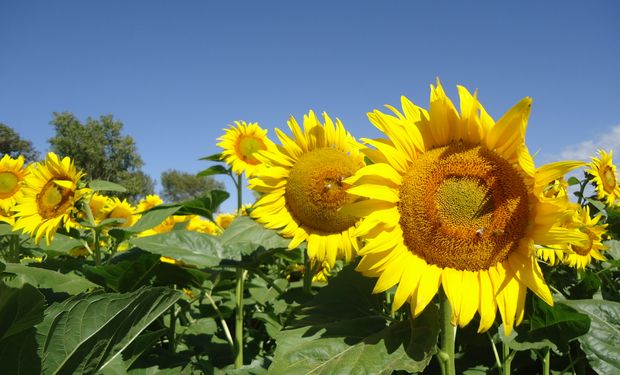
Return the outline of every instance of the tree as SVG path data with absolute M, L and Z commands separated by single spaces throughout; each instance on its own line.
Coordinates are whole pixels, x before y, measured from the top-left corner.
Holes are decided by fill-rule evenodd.
M 50 124 L 55 127 L 56 135 L 48 140 L 53 151 L 62 156 L 70 156 L 74 161 L 77 167 L 85 171 L 89 179 L 100 179 L 117 183 L 126 187 L 128 192 L 116 194 L 120 197 L 135 200 L 148 194 L 153 194 L 154 181 L 140 169 L 143 165 L 143 161 L 137 152 L 135 143 L 132 137 L 122 135 L 123 122 L 113 120 L 113 115 L 101 116 L 98 120 L 89 117 L 83 125 L 71 112 L 53 113 L 54 117 Z
M 6 124 L 0 123 L 0 157 L 4 154 L 9 154 L 13 159 L 22 154 L 28 163 L 40 160 L 39 159 L 39 154 L 30 141 L 21 139 L 18 133 Z
M 168 202 L 173 203 L 196 198 L 201 196 L 212 190 L 225 188 L 223 184 L 210 176 L 200 177 L 193 174 L 172 169 L 161 173 L 161 183 L 163 188 L 162 197 Z

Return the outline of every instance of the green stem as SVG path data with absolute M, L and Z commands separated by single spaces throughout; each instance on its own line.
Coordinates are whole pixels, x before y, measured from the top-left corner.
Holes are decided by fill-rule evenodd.
M 441 347 L 438 356 L 441 364 L 442 374 L 445 375 L 456 375 L 455 366 L 455 339 L 456 329 L 451 323 L 451 307 L 448 299 L 443 290 L 440 290 L 439 296 L 440 300 L 440 317 L 441 321 L 440 324 L 442 329 L 441 332 Z
M 543 362 L 543 370 L 542 374 L 545 375 L 549 375 L 550 373 L 550 352 L 549 348 L 546 348 L 545 351 Z
M 243 365 L 243 348 L 244 344 L 243 325 L 244 316 L 243 309 L 244 280 L 246 273 L 244 269 L 239 267 L 237 270 L 236 297 L 236 311 L 235 338 L 235 368 L 241 368 Z
M 19 234 L 13 234 L 9 236 L 10 240 L 9 248 L 9 252 L 7 255 L 7 261 L 10 262 L 18 263 L 20 259 L 20 238 Z
M 242 174 L 238 175 L 236 187 L 237 189 L 237 215 L 239 216 L 241 215 L 242 207 L 242 175 L 240 175 Z
M 219 318 L 227 340 L 231 349 L 231 350 L 233 352 L 233 356 L 235 353 L 235 345 L 231 334 L 228 325 L 221 312 L 217 306 L 215 302 L 209 293 L 205 293 L 205 295 L 209 300 L 211 304 Z
M 502 375 L 510 375 L 511 371 L 511 365 L 512 359 L 513 357 L 511 356 L 510 349 L 506 343 L 503 343 L 502 347 L 503 349 L 503 358 Z
M 487 335 L 490 341 L 494 355 L 496 362 L 496 364 L 500 370 L 502 367 L 502 362 L 500 359 L 498 351 L 494 341 L 493 342 L 493 338 L 487 330 Z
M 581 206 L 585 200 L 583 196 L 585 189 L 589 180 L 585 179 L 580 183 L 580 193 L 578 197 L 578 204 Z
M 101 263 L 101 255 L 99 239 L 100 233 L 98 228 L 92 228 L 93 235 L 94 239 L 94 247 L 95 263 L 98 267 Z M 92 227 L 96 226 L 95 220 L 88 201 L 84 206 L 84 210 L 87 216 L 89 223 Z
M 176 344 L 175 335 L 176 317 L 175 310 L 175 305 L 170 306 L 170 324 L 168 336 L 169 340 L 169 351 L 174 353 L 175 351 Z
M 304 269 L 303 280 L 303 289 L 304 293 L 308 294 L 312 294 L 312 267 L 310 259 L 308 255 L 307 246 L 303 252 Z

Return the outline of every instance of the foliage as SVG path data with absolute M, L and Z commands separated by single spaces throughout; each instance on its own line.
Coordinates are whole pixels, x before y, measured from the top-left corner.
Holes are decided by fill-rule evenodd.
M 22 139 L 17 132 L 6 124 L 0 123 L 0 156 L 7 154 L 16 159 L 19 155 L 23 155 L 26 162 L 33 162 L 39 160 L 39 153 L 33 146 L 31 141 Z
M 48 140 L 53 151 L 60 155 L 71 157 L 78 168 L 86 172 L 89 179 L 99 179 L 118 183 L 126 187 L 127 191 L 123 193 L 116 193 L 117 196 L 135 200 L 153 192 L 154 181 L 140 170 L 143 164 L 132 137 L 122 135 L 123 126 L 122 122 L 114 120 L 112 115 L 102 116 L 98 119 L 89 118 L 83 123 L 72 113 L 54 113 L 51 123 L 56 134 Z
M 222 190 L 225 186 L 220 182 L 209 176 L 199 176 L 189 173 L 172 169 L 162 172 L 161 177 L 161 183 L 163 190 L 161 196 L 168 202 L 175 203 L 187 200 L 198 198 L 215 189 Z

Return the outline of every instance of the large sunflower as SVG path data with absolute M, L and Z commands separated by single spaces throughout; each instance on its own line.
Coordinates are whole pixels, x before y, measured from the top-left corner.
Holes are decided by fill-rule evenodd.
M 15 207 L 16 219 L 14 229 L 20 229 L 34 237 L 37 244 L 44 235 L 49 246 L 58 227 L 63 225 L 67 231 L 76 224 L 74 217 L 77 212 L 76 204 L 85 194 L 89 193 L 89 189 L 77 187 L 84 174 L 83 172 L 77 170 L 70 158 L 66 157 L 61 160 L 56 154 L 50 152 L 43 162 L 33 165 L 30 169 L 30 174 L 24 179 L 23 196 L 19 198 Z
M 596 187 L 597 197 L 608 205 L 613 206 L 620 197 L 620 185 L 619 187 L 616 171 L 616 167 L 613 163 L 613 149 L 608 153 L 602 150 L 598 150 L 600 158 L 594 157 L 589 165 L 590 169 L 586 172 L 591 175 Z
M 279 229 L 284 237 L 293 237 L 288 247 L 292 249 L 307 241 L 308 256 L 318 262 L 327 261 L 330 266 L 334 265 L 336 259 L 344 259 L 349 262 L 355 255 L 358 243 L 351 239 L 357 220 L 354 216 L 340 213 L 339 209 L 349 200 L 343 180 L 352 175 L 364 165 L 363 155 L 359 151 L 361 146 L 345 129 L 338 119 L 335 124 L 328 115 L 324 114 L 324 126 L 312 111 L 303 118 L 303 131 L 292 116 L 288 122 L 293 138 L 276 128 L 276 134 L 283 145 L 274 150 L 258 152 L 257 159 L 267 167 L 260 170 L 260 175 L 248 181 L 250 188 L 263 194 L 256 202 L 250 215 L 268 228 Z
M 244 172 L 250 177 L 260 163 L 256 156 L 256 152 L 263 150 L 272 150 L 275 146 L 267 136 L 268 130 L 262 128 L 256 123 L 251 123 L 247 124 L 243 121 L 236 121 L 235 126 L 231 126 L 225 130 L 225 134 L 218 139 L 220 142 L 216 145 L 223 148 L 222 157 L 225 162 L 232 166 L 233 172 L 240 176 Z
M 11 158 L 7 153 L 0 160 L 0 211 L 8 214 L 12 209 L 16 201 L 23 193 L 21 188 L 24 180 L 28 173 L 28 169 L 24 165 L 24 157 L 20 155 L 15 159 Z
M 498 307 L 507 335 L 522 320 L 527 287 L 549 304 L 554 304 L 535 257 L 534 244 L 555 244 L 560 239 L 583 244 L 587 239 L 581 232 L 558 227 L 557 222 L 568 203 L 566 197 L 546 198 L 541 192 L 549 183 L 582 164 L 578 162 L 557 162 L 537 169 L 524 142 L 526 127 L 532 100 L 526 97 L 496 122 L 486 112 L 477 99 L 464 88 L 459 86 L 461 114 L 457 111 L 439 83 L 436 87 L 431 86 L 430 108 L 428 112 L 402 97 L 403 114 L 392 107 L 388 107 L 396 116 L 375 111 L 369 114 L 370 121 L 389 138 L 384 140 L 365 140 L 373 149 L 366 152 L 374 163 L 363 168 L 344 182 L 354 185 L 348 191 L 352 195 L 368 198 L 349 205 L 344 211 L 365 218 L 355 232 L 367 241 L 358 253 L 363 256 L 356 269 L 369 277 L 379 277 L 373 292 L 382 292 L 397 285 L 392 308 L 396 310 L 409 300 L 413 316 L 420 314 L 442 286 L 452 308 L 452 324 L 463 326 L 470 322 L 477 311 L 480 316 L 479 332 L 489 329 L 494 322 Z

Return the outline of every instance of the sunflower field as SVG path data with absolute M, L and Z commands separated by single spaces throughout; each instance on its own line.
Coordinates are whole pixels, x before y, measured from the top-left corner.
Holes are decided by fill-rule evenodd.
M 113 196 L 125 188 L 107 181 L 92 180 L 76 167 L 70 156 L 48 153 L 43 161 L 26 164 L 22 156 L 0 158 L 0 366 L 2 374 L 470 374 L 620 374 L 620 188 L 611 150 L 601 150 L 588 161 L 560 161 L 538 166 L 524 141 L 532 100 L 526 97 L 496 120 L 487 113 L 475 94 L 458 86 L 458 110 L 439 82 L 431 87 L 429 108 L 424 109 L 403 96 L 400 105 L 368 113 L 369 121 L 385 136 L 379 139 L 353 138 L 340 120 L 310 112 L 299 122 L 291 116 L 287 130 L 276 129 L 273 141 L 257 123 L 236 122 L 225 129 L 217 144 L 222 153 L 205 157 L 203 176 L 220 175 L 233 180 L 236 192 L 214 190 L 199 199 L 168 205 L 154 194 L 132 203 Z M 217 212 L 225 199 L 237 199 L 237 212 Z M 246 180 L 257 200 L 244 206 L 242 196 Z

